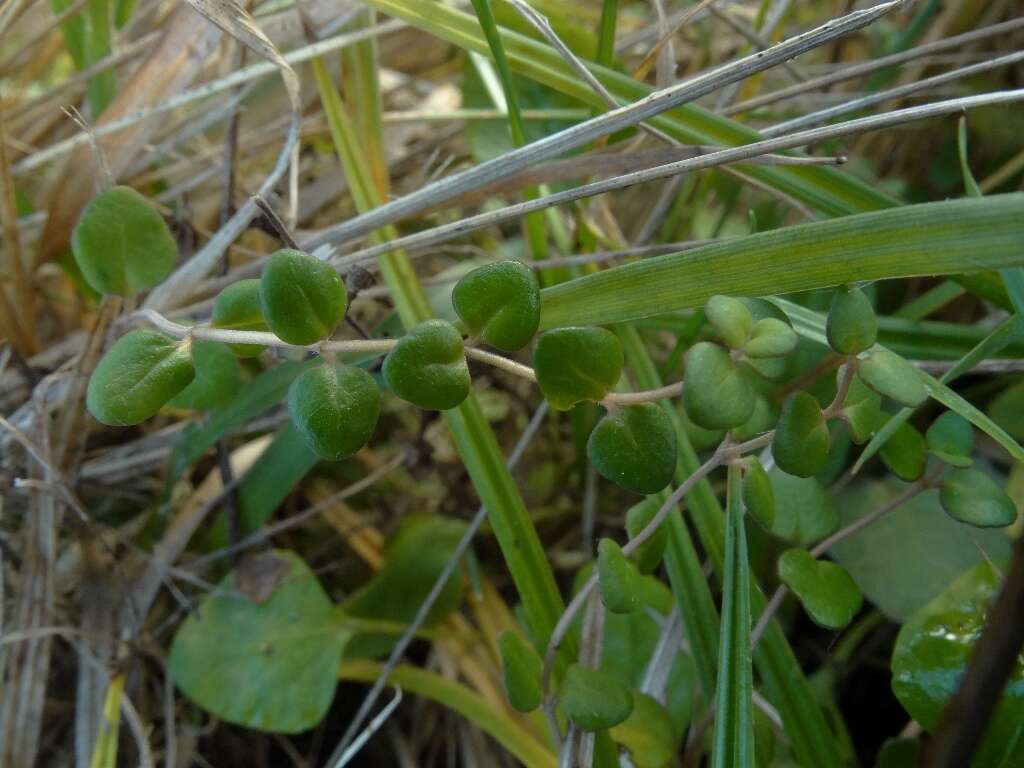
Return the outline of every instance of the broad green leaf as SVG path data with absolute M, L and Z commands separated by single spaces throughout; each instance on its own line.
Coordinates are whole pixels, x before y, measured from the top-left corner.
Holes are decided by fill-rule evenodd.
M 515 351 L 527 345 L 535 333 L 539 324 L 540 302 L 539 287 L 535 272 L 516 260 L 506 260 L 474 269 L 455 285 L 452 295 L 453 306 L 472 335 L 479 336 L 484 342 L 507 352 Z
M 1024 193 L 920 204 L 773 230 L 636 262 L 585 276 L 542 290 L 541 329 L 573 324 L 620 322 L 702 305 L 708 297 L 721 292 L 753 296 L 789 293 L 856 281 L 925 275 L 948 274 L 1022 264 L 1024 260 L 1019 245 L 1024 233 Z
M 818 624 L 827 628 L 837 630 L 846 626 L 859 611 L 862 605 L 862 595 L 856 584 L 847 571 L 835 563 L 816 559 L 805 549 L 789 549 L 779 557 L 778 566 L 779 578 L 797 597 L 810 617 Z
M 923 474 L 926 466 L 927 456 L 925 441 L 919 431 L 910 424 L 902 424 L 892 437 L 881 450 L 881 456 L 884 462 L 895 475 L 904 481 L 911 482 L 920 478 Z
M 627 719 L 633 708 L 633 696 L 630 690 L 609 673 L 575 664 L 568 668 L 564 678 L 559 699 L 559 705 L 569 719 L 581 730 L 589 732 L 601 731 L 621 723 Z
M 327 339 L 344 316 L 347 308 L 347 296 L 346 289 L 339 276 L 329 264 L 303 251 L 284 249 L 274 253 L 265 264 L 260 280 L 259 296 L 264 319 L 273 333 L 290 344 L 307 345 Z
M 1016 520 L 1017 514 L 1016 506 L 1000 485 L 989 475 L 978 469 L 969 468 L 955 470 L 944 478 L 940 490 L 940 502 L 944 510 L 955 519 L 972 526 L 984 528 L 996 528 L 1008 526 Z
M 569 327 L 543 333 L 538 340 L 533 358 L 534 369 L 542 392 L 553 408 L 566 411 L 579 402 L 601 400 L 617 383 L 624 364 L 621 344 L 615 335 L 604 328 L 592 327 Z
M 542 701 L 541 679 L 542 669 L 542 661 L 536 650 L 516 631 L 510 630 L 502 633 L 497 640 L 502 663 L 504 686 L 509 702 L 513 708 L 520 712 L 529 712 L 538 708 Z
M 982 629 L 987 611 L 995 597 L 1001 581 L 1000 575 L 993 563 L 983 562 L 961 576 L 941 594 L 912 616 L 899 632 L 892 658 L 892 688 L 900 702 L 910 715 L 929 731 L 935 727 L 942 711 L 961 680 L 967 660 Z M 1024 763 L 1024 664 L 1018 659 L 979 749 L 972 763 L 973 768 L 1007 768 Z
M 461 334 L 451 324 L 441 320 L 427 320 L 413 327 L 386 356 L 382 369 L 385 380 L 395 395 L 426 410 L 447 410 L 458 406 L 469 394 L 471 382 Z
M 812 477 L 823 469 L 827 461 L 831 443 L 828 427 L 821 408 L 816 399 L 808 393 L 800 391 L 791 396 L 783 406 L 772 442 L 772 453 L 777 466 L 786 473 L 800 477 Z
M 958 467 L 966 467 L 971 465 L 972 461 L 971 456 L 974 438 L 972 428 L 969 422 L 961 416 L 952 412 L 945 412 L 928 429 L 926 435 L 926 441 L 929 452 L 947 464 Z
M 177 246 L 163 218 L 142 195 L 130 187 L 116 186 L 99 193 L 84 209 L 72 233 L 71 244 L 75 260 L 88 284 L 97 292 L 129 297 L 154 287 L 171 273 L 177 260 Z
M 779 419 L 780 413 L 779 409 L 771 399 L 760 393 L 755 395 L 754 409 L 749 419 L 741 425 L 732 429 L 730 435 L 733 441 L 742 442 L 766 433 L 775 427 Z
M 587 454 L 590 461 L 602 476 L 628 490 L 642 494 L 656 493 L 666 487 L 672 479 L 676 464 L 676 435 L 670 419 L 657 403 L 642 403 L 637 405 L 614 409 L 604 416 L 591 433 L 587 443 Z
M 941 510 L 938 490 L 930 490 L 916 496 L 830 550 L 829 555 L 850 573 L 868 600 L 893 621 L 902 622 L 942 591 L 961 573 L 988 557 L 997 560 L 1009 556 L 1010 540 L 999 530 L 978 529 L 956 522 Z M 838 498 L 842 525 L 846 526 L 878 510 L 906 489 L 906 484 L 893 480 L 850 485 Z
M 789 542 L 803 546 L 808 546 L 834 532 L 838 527 L 838 512 L 831 497 L 816 478 L 799 478 L 776 468 L 769 473 L 775 504 L 775 514 L 771 529 L 772 533 Z
M 160 408 L 186 388 L 193 379 L 195 371 L 191 357 L 190 343 L 176 340 L 155 331 L 139 329 L 124 335 L 110 348 L 100 361 L 89 380 L 86 401 L 89 412 L 100 422 L 112 426 L 128 426 L 138 424 L 152 417 Z
M 195 341 L 192 346 L 192 359 L 195 369 L 195 376 L 191 383 L 170 401 L 169 406 L 199 410 L 210 410 L 227 406 L 233 399 L 241 386 L 241 379 L 239 367 L 236 358 L 224 343 L 207 341 Z
M 350 365 L 326 363 L 301 373 L 290 386 L 288 394 L 288 406 L 293 421 L 306 438 L 308 444 L 317 455 L 329 461 L 337 461 L 351 456 L 367 443 L 375 430 L 380 410 L 380 392 L 372 376 L 363 369 Z
M 652 697 L 638 691 L 633 691 L 633 709 L 627 720 L 611 728 L 611 735 L 614 740 L 628 750 L 631 763 L 636 768 L 666 768 L 676 755 L 678 744 L 670 714 L 662 704 Z
M 752 416 L 756 405 L 755 391 L 747 380 L 743 371 L 731 357 L 725 348 L 712 342 L 698 342 L 687 352 L 684 375 L 683 402 L 688 416 L 696 424 L 706 429 L 728 429 L 741 426 Z
M 305 563 L 294 553 L 278 550 L 257 556 L 248 566 L 229 574 L 214 592 L 205 597 L 177 632 L 169 656 L 169 669 L 178 687 L 198 704 L 223 720 L 250 728 L 272 732 L 297 733 L 313 727 L 324 717 L 334 696 L 338 664 L 350 634 L 342 617 Z M 273 586 L 269 595 L 257 603 L 250 596 L 253 587 L 263 590 L 268 580 Z
M 726 554 L 724 573 L 721 636 L 718 667 L 719 672 L 711 762 L 712 768 L 750 768 L 754 765 L 753 684 L 750 637 L 751 623 L 748 558 L 741 497 L 741 469 L 732 464 L 728 470 Z

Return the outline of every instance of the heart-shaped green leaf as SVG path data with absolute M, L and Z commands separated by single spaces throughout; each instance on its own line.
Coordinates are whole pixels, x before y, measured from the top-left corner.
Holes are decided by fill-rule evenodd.
M 191 383 L 167 404 L 174 407 L 198 410 L 210 410 L 224 407 L 237 395 L 241 380 L 238 362 L 225 344 L 208 341 L 195 341 L 192 346 L 192 358 L 195 369 L 195 376 Z
M 841 416 L 849 428 L 850 434 L 855 443 L 862 444 L 866 442 L 885 424 L 887 417 L 881 409 L 881 398 L 878 393 L 865 385 L 858 376 L 854 376 L 851 382 L 842 407 Z
M 720 339 L 729 347 L 733 349 L 742 349 L 750 334 L 753 324 L 753 318 L 750 311 L 742 300 L 722 295 L 714 295 L 709 298 L 705 305 L 705 314 Z
M 423 322 L 411 329 L 386 356 L 382 370 L 387 384 L 397 396 L 426 410 L 446 410 L 457 407 L 469 394 L 471 383 L 470 373 L 466 362 L 462 337 L 453 325 L 445 321 L 436 319 Z
M 832 629 L 839 629 L 847 625 L 860 610 L 862 603 L 861 592 L 847 571 L 835 563 L 817 560 L 805 549 L 790 549 L 783 553 L 778 560 L 778 574 L 781 580 L 800 600 L 809 616 L 819 625 Z
M 71 244 L 75 260 L 89 286 L 100 293 L 132 296 L 155 286 L 170 274 L 177 260 L 177 246 L 163 218 L 143 196 L 130 187 L 115 186 L 99 194 L 85 207 L 72 233 Z
M 633 708 L 633 697 L 630 689 L 606 672 L 585 667 L 579 664 L 572 664 L 566 672 L 561 689 L 560 703 L 562 710 L 580 730 L 588 732 L 600 731 L 618 725 L 628 718 Z
M 907 712 L 929 732 L 934 729 L 950 698 L 959 686 L 967 663 L 985 623 L 986 616 L 1002 582 L 1000 567 L 986 560 L 964 574 L 905 623 L 898 634 L 891 662 L 893 692 Z M 1024 666 L 1018 656 L 991 720 L 986 725 L 984 738 L 970 764 L 976 768 L 1024 765 L 1024 741 L 1020 737 L 1024 713 Z
M 288 404 L 292 419 L 316 454 L 325 460 L 336 461 L 349 457 L 365 445 L 373 434 L 380 413 L 380 392 L 372 376 L 362 369 L 353 366 L 325 364 L 305 371 L 294 380 L 288 391 Z
M 744 470 L 742 490 L 743 503 L 748 513 L 767 529 L 771 530 L 775 515 L 775 501 L 770 478 L 763 466 L 755 457 L 751 457 L 744 461 Z
M 775 503 L 774 508 L 775 513 L 771 528 L 773 534 L 796 545 L 808 546 L 835 532 L 839 523 L 838 511 L 831 497 L 816 478 L 801 478 L 786 473 L 775 467 L 769 474 Z
M 217 297 L 213 308 L 211 321 L 212 327 L 232 330 L 264 332 L 270 330 L 263 316 L 260 300 L 260 279 L 244 279 L 231 284 L 224 288 Z M 262 345 L 242 344 L 230 344 L 230 348 L 238 357 L 253 357 L 259 355 L 263 349 Z
M 801 477 L 811 477 L 823 469 L 827 461 L 831 441 L 827 423 L 820 406 L 812 395 L 802 391 L 794 394 L 783 406 L 772 443 L 772 453 L 778 467 L 789 474 Z
M 630 613 L 640 606 L 640 588 L 638 584 L 639 573 L 634 564 L 624 555 L 620 546 L 610 538 L 602 538 L 598 545 L 597 565 L 601 598 L 606 608 L 613 613 Z
M 902 480 L 909 482 L 919 479 L 923 475 L 927 461 L 927 453 L 924 439 L 918 430 L 908 423 L 902 423 L 879 452 L 885 464 Z
M 328 338 L 344 316 L 347 308 L 347 291 L 339 276 L 330 265 L 305 252 L 284 248 L 273 254 L 264 267 L 260 281 L 260 298 L 263 315 L 267 324 L 274 334 L 289 344 L 308 345 Z
M 926 441 L 929 452 L 945 463 L 960 468 L 971 466 L 974 437 L 970 423 L 960 415 L 948 410 L 938 418 L 929 428 L 926 433 Z
M 757 358 L 771 358 L 784 356 L 789 354 L 796 348 L 798 341 L 798 336 L 789 324 L 776 318 L 764 318 L 755 323 L 751 330 L 749 338 L 743 347 L 743 351 L 748 357 Z
M 668 541 L 668 529 L 664 521 L 650 537 L 635 550 L 632 557 L 639 571 L 644 574 L 652 573 L 660 563 L 665 551 Z M 638 503 L 629 509 L 626 514 L 626 528 L 630 539 L 635 538 L 650 522 L 661 508 L 661 501 L 656 497 L 651 496 Z
M 534 271 L 518 261 L 508 260 L 474 269 L 455 285 L 452 294 L 454 308 L 472 335 L 497 348 L 509 352 L 520 349 L 528 344 L 537 330 L 540 319 L 540 288 Z
M 174 639 L 168 665 L 177 686 L 194 701 L 223 720 L 253 729 L 286 733 L 298 733 L 317 725 L 329 708 L 335 692 L 338 666 L 349 634 L 341 616 L 306 564 L 295 554 L 280 550 L 260 556 L 255 565 L 230 573 L 215 591 L 209 593 L 182 625 Z M 247 582 L 265 585 L 269 579 L 270 593 L 257 602 L 246 595 L 253 593 Z
M 683 401 L 688 415 L 693 422 L 706 429 L 729 429 L 740 426 L 750 418 L 755 409 L 755 393 L 739 368 L 726 349 L 717 344 L 706 342 L 698 342 L 687 352 L 684 376 Z
M 677 448 L 675 431 L 665 411 L 657 403 L 643 403 L 638 405 L 615 409 L 607 414 L 592 431 L 587 443 L 587 453 L 591 462 L 601 475 L 624 488 L 642 494 L 656 493 L 670 483 L 675 469 Z
M 518 712 L 529 712 L 538 708 L 542 700 L 541 678 L 542 672 L 542 660 L 535 650 L 518 632 L 509 630 L 502 633 L 498 639 L 499 652 L 501 657 L 505 690 L 510 704 Z
M 855 287 L 840 287 L 834 294 L 826 325 L 826 335 L 829 343 L 835 351 L 845 355 L 855 355 L 871 347 L 877 339 L 877 319 L 870 301 L 862 291 Z
M 887 349 L 879 347 L 872 350 L 858 360 L 858 372 L 863 382 L 883 396 L 888 397 L 902 405 L 915 408 L 927 399 L 927 391 L 914 366 L 898 355 Z
M 1011 524 L 1016 520 L 1017 510 L 1012 500 L 992 477 L 978 469 L 971 468 L 954 470 L 943 481 L 940 492 L 940 501 L 944 510 L 953 518 L 967 524 L 978 527 L 1003 527 Z
M 776 426 L 780 414 L 776 406 L 765 396 L 759 393 L 755 397 L 755 406 L 752 414 L 743 424 L 731 430 L 731 436 L 734 441 L 741 442 L 751 439 L 771 430 Z
M 596 327 L 568 327 L 545 332 L 539 338 L 533 357 L 534 369 L 542 392 L 552 407 L 558 410 L 568 410 L 578 403 L 586 401 L 600 401 L 616 384 L 621 374 L 624 363 L 623 349 L 619 340 L 611 331 Z
M 192 381 L 195 374 L 189 343 L 176 340 L 155 331 L 139 329 L 122 336 L 101 359 L 89 381 L 86 402 L 88 410 L 99 422 L 112 426 L 126 426 L 138 424 L 148 419 Z
M 610 734 L 614 740 L 628 750 L 631 764 L 636 768 L 665 768 L 671 765 L 677 754 L 679 740 L 669 712 L 660 702 L 648 695 L 638 691 L 633 691 L 633 710 L 627 719 L 610 730 Z

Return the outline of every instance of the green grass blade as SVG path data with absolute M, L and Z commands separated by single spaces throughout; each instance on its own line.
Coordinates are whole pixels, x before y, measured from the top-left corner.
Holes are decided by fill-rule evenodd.
M 754 746 L 752 700 L 753 691 L 750 636 L 751 628 L 749 589 L 749 567 L 741 497 L 741 468 L 732 464 L 728 470 L 726 553 L 724 576 L 718 691 L 717 695 L 711 765 L 715 768 L 752 768 L 754 761 Z
M 597 48 L 595 59 L 597 63 L 605 67 L 609 67 L 613 64 L 617 22 L 618 6 L 618 0 L 603 0 L 601 17 L 600 21 Z
M 619 322 L 702 305 L 709 296 L 719 293 L 747 296 L 782 294 L 864 280 L 956 273 L 987 268 L 1014 266 L 1024 263 L 1024 194 L 1017 193 L 983 198 L 926 203 L 795 226 L 715 243 L 680 253 L 656 257 L 596 273 L 544 290 L 541 328 Z

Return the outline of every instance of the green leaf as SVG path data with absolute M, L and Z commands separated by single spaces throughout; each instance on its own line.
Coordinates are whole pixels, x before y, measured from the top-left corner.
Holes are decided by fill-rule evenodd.
M 747 306 L 739 299 L 723 295 L 714 295 L 709 298 L 705 305 L 705 315 L 724 344 L 733 349 L 742 349 L 750 336 L 753 324 L 753 318 Z
M 712 768 L 750 768 L 754 765 L 753 694 L 750 635 L 751 623 L 749 580 L 750 576 L 741 497 L 741 471 L 738 465 L 730 465 L 728 471 L 726 553 L 724 573 L 721 636 L 718 667 L 719 672 L 711 762 Z
M 862 381 L 881 395 L 889 398 L 904 406 L 915 407 L 927 400 L 928 392 L 918 375 L 915 367 L 898 355 L 882 347 L 877 347 L 857 360 L 857 371 Z
M 1000 574 L 990 562 L 982 562 L 959 578 L 946 590 L 918 612 L 905 624 L 898 635 L 892 658 L 892 688 L 897 698 L 910 715 L 928 731 L 935 729 L 941 713 L 962 679 L 967 660 L 982 629 L 987 612 L 1000 586 Z M 994 768 L 1021 764 L 1024 760 L 1024 667 L 1018 658 L 992 718 L 986 728 L 984 739 L 972 762 L 973 768 Z
M 798 338 L 789 323 L 772 317 L 758 320 L 752 328 L 749 339 L 743 347 L 744 354 L 753 358 L 770 358 L 779 357 L 790 354 L 797 346 Z
M 955 521 L 941 510 L 938 490 L 929 490 L 912 498 L 848 539 L 832 547 L 829 556 L 849 571 L 867 598 L 889 619 L 901 623 L 945 589 L 957 576 L 986 558 L 999 559 L 1009 556 L 1010 540 L 999 530 L 974 528 Z M 878 510 L 907 488 L 906 484 L 893 480 L 851 484 L 838 497 L 841 524 L 846 527 Z
M 669 418 L 657 403 L 642 403 L 637 405 L 614 409 L 604 416 L 591 433 L 587 443 L 587 454 L 590 461 L 602 476 L 628 490 L 643 494 L 655 493 L 670 484 L 676 465 L 676 435 Z
M 479 336 L 482 341 L 506 352 L 512 352 L 527 345 L 538 329 L 540 313 L 540 291 L 538 281 L 533 271 L 519 261 L 508 260 L 474 269 L 455 285 L 452 295 L 452 301 L 456 311 L 472 335 Z
M 534 369 L 542 392 L 553 408 L 566 411 L 581 401 L 601 401 L 617 383 L 624 364 L 622 347 L 617 337 L 607 329 L 595 327 L 570 327 L 544 333 L 540 336 L 533 357 Z
M 234 356 L 227 346 L 219 342 L 203 341 L 194 341 L 192 347 L 192 359 L 195 369 L 195 378 L 181 392 L 169 401 L 170 406 L 198 410 L 209 410 L 224 407 L 234 398 L 241 385 L 241 378 L 238 364 Z
M 469 395 L 471 380 L 465 357 L 462 337 L 452 324 L 442 320 L 427 320 L 413 327 L 386 356 L 382 369 L 385 380 L 395 395 L 426 410 L 447 410 L 458 406 Z
M 573 324 L 619 322 L 700 306 L 712 295 L 725 292 L 754 296 L 789 293 L 856 281 L 953 273 L 1024 264 L 1019 244 L 1024 235 L 1024 193 L 914 205 L 769 231 L 639 261 L 582 277 L 542 290 L 541 329 Z
M 289 344 L 308 345 L 327 339 L 344 316 L 347 308 L 347 296 L 346 289 L 339 276 L 330 265 L 305 252 L 291 249 L 283 249 L 274 253 L 267 262 L 261 275 L 259 293 L 263 317 L 273 333 Z
M 122 336 L 101 359 L 89 380 L 86 401 L 89 412 L 100 422 L 112 426 L 128 426 L 138 424 L 152 417 L 165 404 L 188 386 L 195 374 L 189 343 L 176 340 L 155 331 L 139 329 Z
M 742 494 L 744 506 L 749 514 L 760 524 L 767 529 L 771 530 L 775 516 L 775 502 L 771 479 L 760 462 L 756 457 L 750 457 L 743 462 L 743 477 Z
M 597 565 L 601 598 L 606 608 L 613 613 L 629 613 L 637 609 L 640 603 L 638 579 L 639 573 L 633 563 L 624 555 L 620 546 L 612 539 L 602 538 L 598 545 Z
M 775 514 L 771 529 L 773 534 L 789 542 L 803 546 L 807 546 L 833 533 L 838 527 L 838 512 L 831 497 L 816 478 L 801 478 L 786 473 L 776 467 L 770 473 L 771 486 L 775 501 Z
M 316 464 L 319 458 L 309 447 L 305 437 L 289 419 L 275 434 L 269 445 L 242 478 L 239 487 L 239 526 L 242 533 L 251 533 L 265 523 L 297 485 Z M 227 542 L 227 531 L 225 526 L 221 541 Z M 227 523 L 223 515 L 217 523 Z
M 846 286 L 836 289 L 828 316 L 826 331 L 828 342 L 835 351 L 844 355 L 856 355 L 868 349 L 876 343 L 878 332 L 878 323 L 871 302 L 859 288 Z
M 244 279 L 231 284 L 224 288 L 216 298 L 212 312 L 211 325 L 216 328 L 247 331 L 268 331 L 269 329 L 264 317 L 260 301 L 260 279 Z M 261 345 L 241 344 L 233 344 L 229 346 L 238 357 L 253 357 L 259 355 L 263 349 Z
M 1013 502 L 996 481 L 989 475 L 976 468 L 957 469 L 944 478 L 940 491 L 940 501 L 944 510 L 954 519 L 972 526 L 984 528 L 1009 526 L 1017 519 L 1017 511 Z
M 630 690 L 609 673 L 585 667 L 579 664 L 573 664 L 567 670 L 563 681 L 559 703 L 565 713 L 579 729 L 588 732 L 601 731 L 621 723 L 627 719 L 633 708 L 633 696 Z
M 530 712 L 538 708 L 542 701 L 541 677 L 542 671 L 542 660 L 534 648 L 516 631 L 509 630 L 502 633 L 498 639 L 499 652 L 501 657 L 505 690 L 510 704 L 518 712 Z
M 668 542 L 669 532 L 668 525 L 663 522 L 650 537 L 635 550 L 632 557 L 640 572 L 644 574 L 652 573 L 661 562 Z M 626 528 L 630 539 L 634 538 L 643 530 L 659 511 L 662 502 L 658 496 L 649 496 L 626 511 Z
M 72 233 L 71 244 L 75 260 L 89 286 L 103 294 L 113 294 L 129 297 L 154 287 L 171 273 L 177 260 L 177 245 L 162 217 L 141 194 L 127 186 L 115 186 L 99 194 L 84 209 Z
M 335 694 L 337 668 L 349 635 L 342 618 L 306 564 L 294 553 L 278 550 L 258 556 L 249 567 L 229 574 L 216 590 L 203 599 L 177 632 L 169 655 L 169 669 L 178 687 L 198 704 L 223 720 L 250 728 L 272 732 L 297 733 L 315 726 L 325 715 Z M 276 583 L 268 598 L 258 603 L 247 596 L 249 581 L 261 586 L 266 579 Z
M 973 450 L 974 437 L 972 428 L 969 422 L 958 414 L 948 411 L 940 416 L 928 429 L 926 435 L 926 440 L 928 451 L 945 463 L 957 467 L 966 467 L 972 464 L 971 454 Z
M 859 444 L 866 442 L 880 429 L 885 425 L 887 417 L 881 408 L 881 398 L 875 391 L 868 387 L 855 375 L 852 380 L 842 407 L 841 416 L 846 423 L 853 441 Z
M 989 417 L 1016 440 L 1024 440 L 1024 380 L 1004 389 L 989 405 L 987 411 Z
M 710 342 L 698 342 L 686 353 L 684 376 L 683 401 L 688 417 L 696 424 L 706 429 L 729 429 L 744 424 L 753 414 L 756 403 L 755 392 L 725 348 Z
M 775 427 L 780 417 L 779 409 L 769 398 L 759 392 L 755 397 L 754 410 L 749 419 L 741 425 L 731 430 L 731 439 L 736 442 L 742 442 L 766 433 Z
M 816 560 L 806 549 L 790 549 L 783 553 L 778 560 L 778 577 L 797 597 L 810 617 L 818 624 L 827 628 L 837 630 L 845 627 L 860 610 L 862 603 L 862 595 L 856 584 L 847 571 L 840 566 L 828 561 Z
M 911 482 L 920 478 L 923 474 L 926 466 L 927 456 L 925 441 L 919 431 L 909 424 L 901 424 L 899 428 L 881 450 L 881 456 L 884 462 L 893 472 L 896 476 L 905 481 Z
M 811 477 L 819 473 L 826 464 L 831 443 L 828 427 L 821 408 L 814 396 L 802 391 L 794 394 L 783 406 L 772 443 L 772 453 L 778 467 L 789 474 L 801 477 Z
M 323 459 L 337 461 L 351 456 L 368 442 L 376 426 L 380 411 L 380 392 L 372 376 L 364 370 L 350 365 L 326 363 L 301 373 L 289 387 L 288 404 L 292 420 L 304 435 L 310 447 Z
M 670 714 L 662 704 L 650 696 L 638 691 L 633 691 L 633 709 L 627 720 L 611 728 L 611 735 L 614 740 L 628 750 L 631 763 L 636 768 L 665 768 L 671 764 L 676 755 L 678 744 Z

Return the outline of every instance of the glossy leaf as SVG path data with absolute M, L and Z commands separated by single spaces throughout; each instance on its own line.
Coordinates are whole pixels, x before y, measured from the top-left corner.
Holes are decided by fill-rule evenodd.
M 772 444 L 772 453 L 778 467 L 789 474 L 801 477 L 811 477 L 819 473 L 826 464 L 831 443 L 828 427 L 821 408 L 816 399 L 806 392 L 797 392 L 783 405 Z
M 587 443 L 587 457 L 601 475 L 628 490 L 643 494 L 657 493 L 671 482 L 676 465 L 676 435 L 670 420 L 662 408 L 656 403 L 644 403 L 616 409 L 604 416 L 591 433 Z
M 626 721 L 633 709 L 633 695 L 627 687 L 606 672 L 585 667 L 579 664 L 573 664 L 567 670 L 563 680 L 559 702 L 563 711 L 581 731 L 592 732 L 604 730 Z
M 646 540 L 632 555 L 633 560 L 641 573 L 648 574 L 654 571 L 662 560 L 668 540 L 669 532 L 667 524 L 663 522 L 651 537 Z M 631 507 L 626 514 L 626 528 L 630 539 L 634 538 L 642 531 L 658 512 L 661 506 L 661 500 L 655 496 L 647 498 Z
M 536 651 L 518 632 L 509 630 L 502 633 L 497 640 L 502 663 L 504 686 L 510 705 L 519 712 L 529 712 L 538 708 L 542 701 L 542 692 L 540 683 L 542 670 L 542 660 Z
M 453 325 L 442 320 L 427 320 L 412 328 L 386 356 L 383 366 L 383 375 L 388 385 L 397 396 L 426 410 L 446 410 L 454 408 L 464 401 L 469 394 L 471 383 L 469 370 L 466 362 L 462 337 Z
M 905 481 L 910 482 L 918 479 L 923 475 L 927 461 L 927 453 L 924 439 L 918 430 L 907 423 L 901 425 L 881 450 L 880 455 L 884 462 L 893 472 L 896 476 Z
M 788 323 L 778 319 L 769 317 L 762 319 L 755 323 L 751 331 L 749 340 L 743 345 L 743 350 L 746 355 L 753 358 L 772 358 L 788 355 L 796 348 L 798 341 L 796 333 Z
M 265 321 L 274 334 L 290 344 L 309 345 L 328 338 L 345 315 L 347 307 L 347 291 L 339 276 L 330 265 L 305 252 L 284 248 L 274 253 L 264 267 L 260 280 L 260 302 Z
M 633 691 L 633 709 L 627 720 L 611 728 L 611 735 L 614 740 L 628 750 L 631 764 L 637 768 L 665 768 L 671 764 L 678 748 L 678 744 L 670 714 L 660 702 L 645 693 Z
M 778 574 L 780 579 L 798 598 L 809 616 L 819 625 L 836 630 L 845 627 L 860 610 L 863 599 L 860 591 L 848 572 L 840 566 L 829 561 L 817 560 L 805 549 L 790 549 L 783 553 L 778 559 Z
M 112 426 L 126 426 L 138 424 L 152 417 L 164 405 L 188 386 L 195 374 L 189 343 L 176 340 L 155 331 L 139 329 L 122 336 L 101 359 L 89 380 L 86 401 L 89 412 L 100 422 Z
M 212 313 L 211 323 L 213 327 L 234 330 L 263 332 L 269 330 L 263 315 L 260 299 L 260 279 L 244 279 L 233 283 L 224 288 L 216 298 Z M 259 345 L 245 344 L 233 344 L 229 346 L 238 357 L 253 357 L 259 355 L 263 348 Z
M 928 429 L 925 435 L 928 451 L 945 463 L 957 467 L 968 467 L 973 463 L 971 457 L 974 439 L 972 427 L 968 421 L 955 412 L 947 411 L 938 418 Z
M 750 418 L 755 408 L 755 393 L 742 372 L 725 348 L 711 342 L 698 342 L 687 352 L 684 375 L 683 401 L 687 414 L 694 423 L 706 429 L 728 429 L 740 426 Z
M 453 289 L 452 301 L 456 311 L 472 335 L 479 336 L 482 341 L 504 351 L 511 352 L 526 346 L 537 331 L 540 317 L 540 288 L 534 271 L 520 262 L 509 260 L 476 268 L 460 280 Z
M 884 397 L 888 397 L 902 405 L 915 408 L 927 399 L 928 393 L 913 365 L 898 355 L 882 347 L 876 347 L 858 360 L 858 373 L 863 382 Z
M 724 344 L 733 349 L 742 349 L 747 341 L 753 325 L 753 318 L 747 306 L 739 299 L 723 295 L 710 296 L 705 305 L 705 313 L 708 320 Z
M 770 477 L 760 462 L 754 457 L 750 457 L 743 464 L 743 475 L 742 496 L 744 505 L 747 511 L 756 521 L 767 529 L 771 530 L 775 516 L 775 499 Z
M 87 283 L 99 293 L 133 296 L 158 284 L 171 273 L 177 260 L 177 245 L 161 215 L 141 194 L 128 186 L 114 186 L 100 193 L 84 209 L 72 233 L 71 244 L 75 260 Z
M 773 534 L 789 542 L 803 546 L 808 546 L 834 532 L 838 526 L 838 512 L 832 499 L 816 478 L 799 478 L 776 468 L 769 473 L 775 504 L 775 514 L 771 529 Z
M 558 410 L 567 410 L 580 402 L 601 400 L 618 382 L 624 362 L 621 344 L 616 336 L 605 328 L 591 327 L 570 327 L 544 333 L 539 338 L 533 358 L 534 368 L 542 392 L 552 407 Z
M 856 355 L 874 345 L 878 334 L 878 323 L 871 302 L 859 288 L 847 286 L 836 289 L 828 316 L 826 331 L 828 342 L 835 351 L 844 355 Z
M 337 668 L 349 635 L 342 617 L 305 563 L 295 554 L 277 549 L 272 555 L 261 555 L 265 566 L 277 562 L 276 585 L 262 602 L 254 602 L 240 590 L 239 571 L 232 572 L 222 581 L 219 589 L 206 595 L 176 634 L 169 656 L 169 669 L 178 687 L 194 701 L 223 720 L 253 729 L 295 734 L 315 726 L 326 713 L 335 695 Z
M 637 609 L 640 604 L 638 573 L 635 565 L 624 555 L 620 546 L 610 538 L 602 538 L 598 545 L 597 565 L 601 597 L 606 608 L 613 613 L 629 613 Z
M 288 405 L 292 420 L 303 434 L 308 444 L 319 457 L 330 461 L 336 461 L 349 457 L 365 445 L 373 434 L 380 413 L 380 392 L 372 376 L 363 369 L 348 365 L 327 363 L 301 373 L 290 386 L 288 394 Z
M 995 480 L 989 475 L 976 468 L 954 470 L 944 478 L 940 491 L 940 501 L 944 510 L 956 520 L 977 527 L 1004 527 L 1011 524 L 1016 520 L 1017 512 L 1015 504 Z
M 241 385 L 241 379 L 239 367 L 236 358 L 224 343 L 207 341 L 195 341 L 192 345 L 192 359 L 195 370 L 195 377 L 181 392 L 169 401 L 169 406 L 199 410 L 209 410 L 224 407 L 229 404 L 236 395 Z

